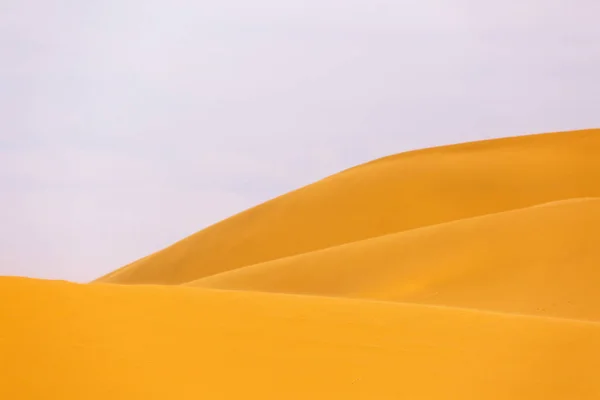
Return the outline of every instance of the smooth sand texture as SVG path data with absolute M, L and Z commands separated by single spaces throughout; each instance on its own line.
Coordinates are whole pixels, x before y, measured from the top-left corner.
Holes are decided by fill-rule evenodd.
M 600 321 L 600 199 L 575 199 L 456 221 L 388 235 L 238 269 L 191 282 L 190 286 L 228 289 L 350 297 L 432 304 Z
M 3 279 L 0 288 L 7 306 L 0 313 L 4 328 L 0 398 L 7 399 L 283 399 L 598 399 L 600 394 L 600 324 L 391 303 L 300 296 L 141 286 L 80 285 L 29 280 Z
M 600 130 L 582 131 L 529 136 L 471 143 L 406 153 L 386 158 L 348 170 L 253 208 L 195 234 L 172 246 L 103 277 L 99 282 L 178 284 L 248 265 L 387 234 L 454 220 L 525 207 L 558 200 L 585 197 L 600 197 Z
M 520 137 L 435 148 L 388 157 L 343 172 L 243 212 L 88 284 L 0 277 L 0 399 L 433 399 L 551 399 L 600 399 L 600 183 L 600 129 Z

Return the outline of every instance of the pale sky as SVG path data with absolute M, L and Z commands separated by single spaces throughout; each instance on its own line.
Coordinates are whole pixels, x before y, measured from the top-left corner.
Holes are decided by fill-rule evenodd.
M 211 0 L 0 0 L 0 274 L 81 281 L 90 280 L 169 244 L 239 211 L 348 167 L 386 155 L 422 147 L 487 138 L 600 126 L 600 0 Z

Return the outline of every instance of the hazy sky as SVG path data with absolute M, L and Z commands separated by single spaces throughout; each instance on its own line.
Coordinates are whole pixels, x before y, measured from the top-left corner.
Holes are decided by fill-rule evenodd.
M 161 248 L 231 214 L 345 168 L 378 157 L 420 147 L 494 137 L 600 126 L 600 0 L 212 0 L 0 0 L 0 274 L 86 281 Z

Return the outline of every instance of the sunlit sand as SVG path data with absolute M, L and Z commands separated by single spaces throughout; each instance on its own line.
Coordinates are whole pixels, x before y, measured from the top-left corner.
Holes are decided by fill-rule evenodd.
M 600 399 L 600 129 L 507 138 L 434 148 L 399 154 L 357 166 L 242 212 L 88 284 L 9 277 L 0 278 L 0 399 L 436 399 L 540 399 Z

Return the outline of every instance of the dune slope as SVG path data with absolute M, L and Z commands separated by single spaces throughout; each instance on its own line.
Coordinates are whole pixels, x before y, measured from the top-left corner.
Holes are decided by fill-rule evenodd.
M 513 400 L 596 399 L 600 396 L 600 324 L 557 319 L 525 317 L 457 309 L 303 296 L 216 291 L 179 287 L 102 285 L 79 285 L 61 282 L 6 278 L 0 280 L 0 289 L 5 305 L 0 311 L 3 328 L 0 337 L 1 399 L 237 399 L 242 398 L 285 399 L 509 399 Z
M 350 169 L 247 210 L 87 284 L 0 277 L 0 399 L 302 399 L 529 400 L 600 399 L 600 245 L 600 129 L 501 139 L 421 150 L 388 157 Z
M 600 129 L 508 138 L 435 148 L 400 154 L 353 168 L 267 202 L 207 228 L 165 249 L 100 278 L 97 282 L 132 284 L 139 283 L 180 284 L 237 268 L 351 242 L 439 223 L 525 207 L 552 201 L 581 197 L 600 197 Z
M 379 237 L 245 267 L 191 282 L 190 286 L 242 290 L 352 297 L 465 307 L 511 312 L 600 320 L 600 298 L 597 294 L 600 283 L 600 199 L 577 199 L 556 202 L 533 207 L 460 220 Z

